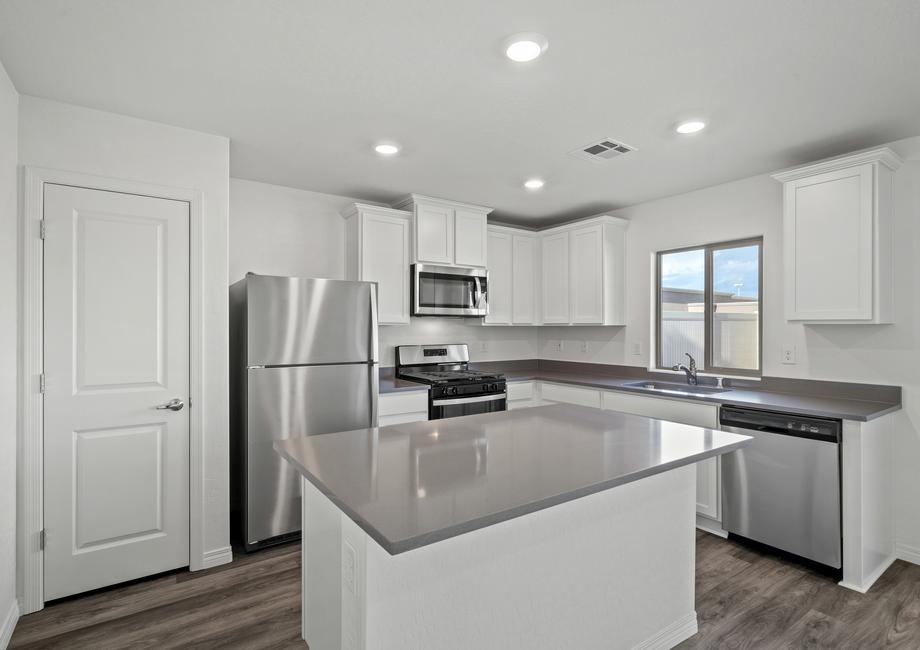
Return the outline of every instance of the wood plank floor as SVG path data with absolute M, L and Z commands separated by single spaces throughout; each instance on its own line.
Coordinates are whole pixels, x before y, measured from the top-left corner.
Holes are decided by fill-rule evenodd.
M 9 648 L 121 649 L 126 648 L 217 648 L 264 649 L 305 648 L 299 637 L 300 556 L 298 543 L 247 555 L 238 554 L 234 563 L 198 573 L 178 572 L 54 603 L 38 613 L 21 618 Z M 920 649 L 920 566 L 897 561 L 865 596 L 840 587 L 830 579 L 779 558 L 766 555 L 712 535 L 697 532 L 697 612 L 701 632 L 679 648 L 747 648 L 788 649 L 811 648 L 869 649 L 886 648 Z

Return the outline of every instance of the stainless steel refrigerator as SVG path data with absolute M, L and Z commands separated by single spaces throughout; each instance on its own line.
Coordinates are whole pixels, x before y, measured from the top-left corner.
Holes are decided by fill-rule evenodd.
M 272 449 L 275 440 L 377 426 L 378 370 L 376 283 L 256 275 L 251 273 L 230 288 L 231 347 L 231 435 L 233 439 L 231 469 L 236 484 L 231 506 L 238 511 L 244 545 L 249 550 L 297 536 L 301 528 L 299 475 Z

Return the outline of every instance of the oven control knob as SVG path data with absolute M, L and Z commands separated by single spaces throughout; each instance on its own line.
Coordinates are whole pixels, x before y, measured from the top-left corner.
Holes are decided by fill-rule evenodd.
M 445 394 L 450 395 L 456 395 L 458 391 L 457 392 L 457 387 L 446 387 L 445 390 Z
M 487 390 L 492 391 L 494 392 L 498 390 L 498 386 L 496 383 L 492 383 L 487 386 Z

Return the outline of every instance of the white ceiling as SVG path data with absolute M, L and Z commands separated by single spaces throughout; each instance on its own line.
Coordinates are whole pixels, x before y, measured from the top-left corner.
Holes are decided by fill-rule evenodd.
M 20 92 L 229 136 L 232 176 L 385 202 L 411 191 L 491 206 L 500 220 L 536 224 L 569 219 L 739 178 L 920 133 L 920 3 L 916 0 L 573 0 L 464 0 L 447 3 L 430 0 L 0 0 L 0 57 Z M 500 56 L 501 39 L 520 31 L 538 31 L 550 39 L 547 55 L 532 64 L 514 64 Z M 603 137 L 618 138 L 640 150 L 602 165 L 575 159 L 566 152 Z M 671 130 L 676 120 L 702 115 L 712 126 L 697 136 L 678 136 Z M 371 151 L 378 139 L 393 139 L 405 148 L 399 157 L 385 160 Z M 545 190 L 527 193 L 520 185 L 529 175 L 546 178 Z

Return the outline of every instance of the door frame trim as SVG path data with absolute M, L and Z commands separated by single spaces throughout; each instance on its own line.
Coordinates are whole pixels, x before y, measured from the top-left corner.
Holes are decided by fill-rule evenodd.
M 43 397 L 39 389 L 39 377 L 43 370 L 43 246 L 40 229 L 43 212 L 44 184 L 57 184 L 181 201 L 189 204 L 189 395 L 191 402 L 189 416 L 189 558 L 191 571 L 212 566 L 204 547 L 205 462 L 203 429 L 206 398 L 203 388 L 204 358 L 204 316 L 202 312 L 204 269 L 204 194 L 201 190 L 166 186 L 33 166 L 21 166 L 21 204 L 19 224 L 19 267 L 18 370 L 17 533 L 17 590 L 22 615 L 38 611 L 44 607 L 43 554 L 39 542 L 44 520 L 43 503 Z

